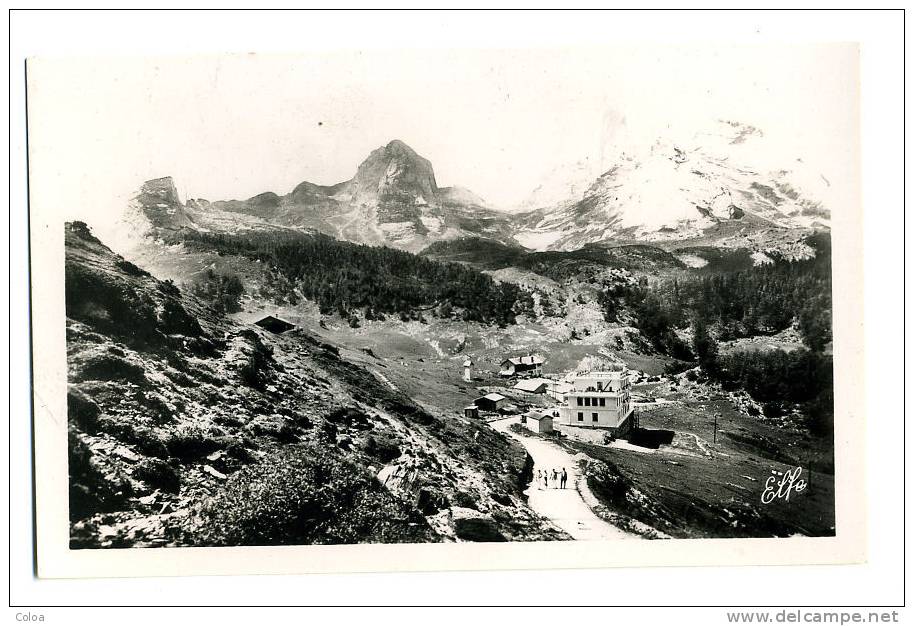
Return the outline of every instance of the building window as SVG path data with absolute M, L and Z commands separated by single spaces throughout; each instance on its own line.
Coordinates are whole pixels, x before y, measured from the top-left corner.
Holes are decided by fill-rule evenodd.
M 594 422 L 598 422 L 598 413 L 594 412 L 593 414 L 592 412 L 592 421 Z
M 583 412 L 578 412 L 577 417 L 578 415 L 578 421 L 582 421 L 581 422 L 584 420 L 584 416 Z
M 599 401 L 599 405 L 602 407 L 606 406 L 605 405 L 605 398 L 600 398 Z
M 577 404 L 578 406 L 582 406 L 583 404 L 583 398 L 581 397 L 577 397 Z
M 585 397 L 585 406 L 591 406 L 591 398 L 587 397 L 586 399 Z

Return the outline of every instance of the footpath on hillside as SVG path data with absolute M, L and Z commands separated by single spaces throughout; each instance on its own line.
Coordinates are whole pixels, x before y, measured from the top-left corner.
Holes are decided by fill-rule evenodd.
M 577 488 L 578 481 L 582 479 L 571 455 L 556 444 L 534 437 L 520 435 L 510 430 L 511 424 L 519 424 L 519 417 L 513 417 L 489 423 L 492 428 L 518 441 L 528 452 L 534 460 L 533 480 L 526 492 L 530 508 L 550 520 L 576 540 L 607 540 L 632 539 L 637 537 L 618 528 L 599 518 L 583 500 Z M 561 473 L 563 467 L 569 473 L 566 489 L 560 489 L 557 483 L 553 485 L 552 474 L 553 469 Z M 549 473 L 549 485 L 547 489 L 536 477 L 539 470 Z

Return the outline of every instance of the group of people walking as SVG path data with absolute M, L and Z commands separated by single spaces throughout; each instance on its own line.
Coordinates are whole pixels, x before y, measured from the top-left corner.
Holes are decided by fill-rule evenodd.
M 552 468 L 550 476 L 550 470 L 537 470 L 537 478 L 538 484 L 542 485 L 542 488 L 549 489 L 550 479 L 554 488 L 558 488 L 565 489 L 567 484 L 568 475 L 566 470 L 563 466 L 560 473 L 556 468 Z

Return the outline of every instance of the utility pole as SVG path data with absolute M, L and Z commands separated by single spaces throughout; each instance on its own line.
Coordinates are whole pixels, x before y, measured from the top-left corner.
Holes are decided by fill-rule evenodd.
M 717 428 L 718 415 L 715 412 L 714 421 L 714 430 L 713 443 L 716 444 Z

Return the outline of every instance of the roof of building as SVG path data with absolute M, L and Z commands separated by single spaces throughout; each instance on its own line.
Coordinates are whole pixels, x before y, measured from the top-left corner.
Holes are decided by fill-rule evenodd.
M 521 391 L 532 392 L 537 392 L 542 390 L 545 388 L 549 381 L 542 379 L 533 379 L 521 380 L 514 385 L 514 388 Z
M 532 412 L 525 415 L 526 419 L 532 419 L 538 421 L 545 419 L 553 419 L 551 415 L 546 414 L 538 412 Z
M 506 397 L 498 393 L 489 393 L 482 397 L 494 402 L 500 401 L 506 399 Z
M 536 355 L 525 355 L 527 356 L 516 357 L 512 357 L 504 360 L 502 363 L 509 362 L 514 365 L 542 365 L 544 361 L 543 357 Z
M 463 408 L 466 410 L 471 409 L 476 410 L 479 408 L 475 405 L 470 405 Z
M 272 315 L 268 315 L 254 322 L 255 325 L 270 329 L 276 329 L 289 330 L 297 326 L 293 323 L 288 321 L 277 316 Z
M 586 370 L 576 372 L 576 378 L 618 378 L 627 375 L 628 371 L 624 368 L 619 369 Z
M 463 363 L 463 366 L 466 367 L 471 366 L 473 365 L 473 361 L 471 359 L 467 358 Z

